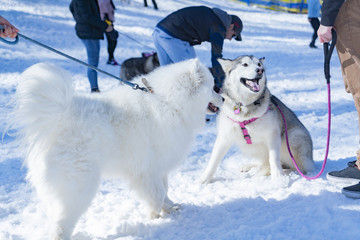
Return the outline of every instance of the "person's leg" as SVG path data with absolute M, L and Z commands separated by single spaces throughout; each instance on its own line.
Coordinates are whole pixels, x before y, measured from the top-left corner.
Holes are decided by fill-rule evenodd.
M 179 62 L 190 59 L 195 58 L 196 58 L 196 54 L 193 46 L 190 45 L 189 42 L 183 41 L 179 39 L 173 37 L 170 41 L 166 41 L 167 45 L 166 43 L 163 47 L 168 50 L 167 51 L 169 56 L 172 60 L 174 62 Z
M 318 18 L 309 18 L 309 21 L 314 31 L 312 37 L 312 39 L 309 45 L 312 48 L 318 48 L 315 46 L 315 42 L 317 38 L 317 31 L 320 25 L 320 22 Z
M 86 48 L 88 60 L 88 64 L 94 66 L 94 67 L 98 67 L 99 60 L 100 46 L 100 41 L 97 39 L 82 39 L 82 41 Z M 91 91 L 96 91 L 99 89 L 98 86 L 97 73 L 94 69 L 88 68 L 87 73 L 88 78 L 90 83 Z
M 360 55 L 360 47 L 359 43 L 360 39 L 360 5 L 359 1 L 345 1 L 340 10 L 335 23 L 335 27 L 337 34 L 337 42 L 336 46 L 341 66 L 346 91 L 352 94 L 354 101 L 358 114 L 359 127 L 360 125 L 360 63 L 359 59 Z M 341 171 L 338 171 L 338 174 L 342 174 L 341 178 L 348 178 L 351 174 L 351 178 L 355 179 L 355 180 L 360 178 L 360 152 L 358 149 L 357 154 L 357 159 L 355 163 L 349 164 L 349 167 Z M 342 193 L 347 196 L 350 197 L 360 198 L 360 183 L 355 185 L 343 188 Z
M 155 29 L 152 36 L 153 36 L 153 40 L 157 53 L 159 60 L 160 65 L 162 66 L 167 65 L 173 63 L 165 50 L 162 46 L 161 43 L 166 40 L 160 37 L 160 30 L 157 28 L 155 28 Z
M 108 60 L 110 60 L 114 59 L 114 53 L 117 43 L 116 39 L 115 42 L 110 36 L 109 38 L 109 33 L 107 32 L 105 32 L 106 37 L 108 45 L 107 50 L 108 50 L 108 54 L 109 54 Z
M 165 65 L 182 61 L 196 57 L 195 51 L 193 47 L 187 42 L 173 37 L 164 32 L 160 29 L 156 28 L 153 34 L 154 43 L 158 53 L 160 65 Z
M 312 37 L 312 41 L 315 43 L 316 38 L 317 40 L 318 34 L 317 36 L 317 31 L 320 25 L 320 22 L 318 18 L 313 18 L 313 20 L 311 22 L 312 28 L 313 26 L 314 32 Z
M 107 41 L 107 43 L 108 59 L 107 64 L 111 64 L 112 65 L 117 66 L 118 64 L 115 59 L 114 57 L 114 53 L 117 43 L 118 34 L 116 30 L 115 30 L 111 32 L 105 32 L 106 37 Z
M 154 8 L 154 9 L 158 10 L 158 8 L 157 4 L 155 0 L 152 0 L 152 1 Z
M 360 5 L 359 1 L 346 1 L 341 8 L 335 23 L 335 27 L 338 35 L 337 42 L 336 46 L 341 65 L 345 87 L 346 91 L 352 94 L 354 101 L 355 106 L 357 110 L 359 118 L 359 126 L 360 124 L 360 60 L 359 62 L 360 54 L 360 47 L 359 43 L 360 39 Z

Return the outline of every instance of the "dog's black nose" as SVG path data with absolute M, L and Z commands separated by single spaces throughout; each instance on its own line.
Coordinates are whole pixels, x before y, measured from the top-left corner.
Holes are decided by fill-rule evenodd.
M 257 68 L 256 71 L 260 76 L 263 72 L 263 68 Z

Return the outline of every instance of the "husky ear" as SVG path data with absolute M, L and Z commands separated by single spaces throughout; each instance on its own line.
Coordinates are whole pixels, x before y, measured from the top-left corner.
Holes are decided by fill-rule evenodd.
M 232 69 L 233 62 L 230 60 L 219 58 L 217 60 L 220 64 L 225 73 L 230 71 L 231 67 Z
M 261 63 L 264 63 L 265 61 L 265 57 L 263 57 L 259 59 Z

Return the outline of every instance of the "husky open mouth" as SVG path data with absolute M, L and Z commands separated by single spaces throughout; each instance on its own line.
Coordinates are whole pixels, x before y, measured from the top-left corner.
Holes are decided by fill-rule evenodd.
M 259 78 L 250 79 L 244 78 L 240 78 L 241 83 L 245 85 L 247 87 L 252 91 L 255 92 L 259 92 L 260 90 L 259 80 L 262 78 L 257 77 Z

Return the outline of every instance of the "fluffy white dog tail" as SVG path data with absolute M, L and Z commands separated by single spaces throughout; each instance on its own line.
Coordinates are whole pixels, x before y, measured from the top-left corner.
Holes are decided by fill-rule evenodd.
M 40 63 L 30 67 L 22 74 L 14 99 L 15 107 L 11 122 L 13 123 L 13 127 L 19 127 L 23 129 L 19 132 L 22 136 L 22 143 L 26 145 L 44 139 L 40 134 L 54 134 L 57 125 L 61 124 L 65 114 L 67 113 L 71 105 L 72 99 L 74 92 L 72 86 L 70 74 L 64 70 L 52 64 L 46 63 Z

